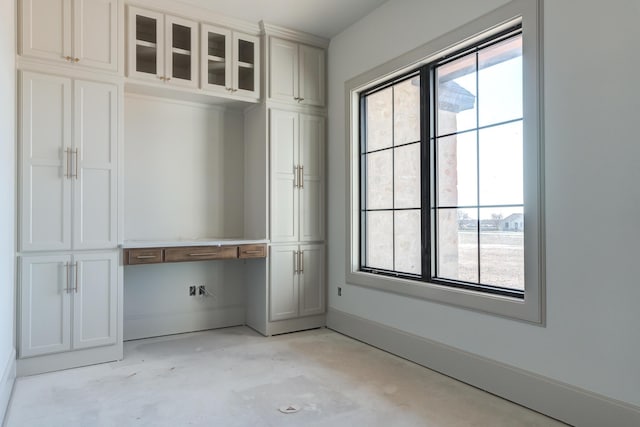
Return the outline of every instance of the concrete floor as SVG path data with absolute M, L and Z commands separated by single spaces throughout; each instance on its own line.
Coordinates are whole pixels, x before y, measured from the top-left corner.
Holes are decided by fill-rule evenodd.
M 245 327 L 225 329 L 127 342 L 123 361 L 17 379 L 5 427 L 42 426 L 289 426 L 510 426 L 562 426 L 559 422 L 329 330 L 323 329 L 265 338 Z M 299 405 L 299 413 L 283 414 L 277 409 L 289 405 Z

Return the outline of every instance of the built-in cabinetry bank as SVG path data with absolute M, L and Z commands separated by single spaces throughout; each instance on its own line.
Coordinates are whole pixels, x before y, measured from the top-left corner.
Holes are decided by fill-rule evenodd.
M 18 375 L 24 375 L 122 359 L 124 340 L 245 324 L 267 336 L 325 325 L 325 217 L 326 39 L 262 23 L 251 23 L 221 16 L 201 8 L 167 0 L 19 0 L 18 109 L 19 113 L 18 312 L 17 317 Z

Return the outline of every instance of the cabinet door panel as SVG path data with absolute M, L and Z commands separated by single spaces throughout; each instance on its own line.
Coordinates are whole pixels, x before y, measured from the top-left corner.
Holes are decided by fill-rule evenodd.
M 240 95 L 250 96 L 258 98 L 260 95 L 260 39 L 257 37 L 238 33 L 234 33 L 233 36 L 233 63 L 235 68 L 233 75 L 234 78 L 233 87 Z
M 325 106 L 325 50 L 318 48 L 304 45 L 300 45 L 300 81 L 299 85 L 301 102 L 308 105 Z
M 165 77 L 164 62 L 164 45 L 165 41 L 164 36 L 164 16 L 159 13 L 138 9 L 130 6 L 128 9 L 128 76 L 161 82 L 161 78 Z
M 304 245 L 300 247 L 303 260 L 301 269 L 303 269 L 299 277 L 300 283 L 300 304 L 299 315 L 303 316 L 321 314 L 325 312 L 325 276 L 324 245 Z
M 63 256 L 21 257 L 20 296 L 20 357 L 27 357 L 70 350 L 71 346 L 70 333 L 70 321 L 71 317 L 70 302 L 71 295 L 68 289 L 70 285 L 70 256 Z
M 303 169 L 300 195 L 301 199 L 300 224 L 301 241 L 319 241 L 324 240 L 325 219 L 324 210 L 325 144 L 325 123 L 324 118 L 317 116 L 300 114 L 300 158 Z
M 21 183 L 20 246 L 22 251 L 49 250 L 63 250 L 71 248 L 70 229 L 70 191 L 71 181 L 68 176 L 71 172 L 71 80 L 64 78 L 28 72 L 23 72 L 21 82 L 21 97 L 22 101 L 21 118 Z
M 74 293 L 74 311 L 73 344 L 74 349 L 79 349 L 114 344 L 117 337 L 116 321 L 117 317 L 117 254 L 115 253 L 75 255 L 74 260 L 77 266 L 75 270 L 77 283 L 77 288 Z
M 116 227 L 117 209 L 116 193 L 117 189 L 117 86 L 109 84 L 75 81 L 75 123 L 74 152 L 75 168 L 77 168 L 77 177 L 74 181 L 74 249 L 92 249 L 113 248 L 117 246 L 117 231 Z
M 299 192 L 296 186 L 297 182 L 296 171 L 298 164 L 298 117 L 296 113 L 275 110 L 271 110 L 271 133 L 270 138 L 271 150 L 271 216 L 271 240 L 275 242 L 286 242 L 297 241 L 298 237 L 299 216 L 298 207 Z
M 65 58 L 72 56 L 71 41 L 71 0 L 24 0 L 21 2 L 22 8 L 22 55 L 29 56 L 64 62 Z
M 298 59 L 298 44 L 291 42 L 275 38 L 270 38 L 270 67 L 269 71 L 270 91 L 270 98 L 291 102 L 295 102 L 294 98 L 298 98 L 298 74 L 299 70 Z
M 196 87 L 198 83 L 197 78 L 197 57 L 199 53 L 197 46 L 197 23 L 179 18 L 170 16 L 165 16 L 165 77 L 167 82 L 172 85 L 187 87 Z
M 209 25 L 202 24 L 201 31 L 201 87 L 204 89 L 222 92 L 229 93 L 232 88 L 232 36 L 230 30 Z
M 79 60 L 78 64 L 90 67 L 115 71 L 117 69 L 118 7 L 117 0 L 74 0 L 74 44 L 73 48 L 74 56 Z
M 271 246 L 269 253 L 270 273 L 269 271 L 270 317 L 271 321 L 283 320 L 298 317 L 298 276 L 295 272 L 298 266 L 296 261 L 298 248 L 295 244 L 290 246 Z

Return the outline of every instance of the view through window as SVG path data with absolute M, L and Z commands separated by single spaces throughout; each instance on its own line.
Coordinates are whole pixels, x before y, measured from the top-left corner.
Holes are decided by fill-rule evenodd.
M 362 93 L 360 99 L 361 117 L 360 166 L 360 262 L 362 271 L 396 276 L 522 297 L 524 289 L 523 109 L 522 36 L 518 27 Z

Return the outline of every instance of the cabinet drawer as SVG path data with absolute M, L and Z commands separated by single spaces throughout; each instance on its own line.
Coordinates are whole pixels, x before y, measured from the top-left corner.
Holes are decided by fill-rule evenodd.
M 191 247 L 169 248 L 165 249 L 165 262 L 194 261 L 208 260 L 225 259 L 233 259 L 237 258 L 238 246 L 225 246 L 221 247 L 217 246 L 197 246 L 195 247 Z
M 252 258 L 266 258 L 266 245 L 262 244 L 258 244 L 256 245 L 243 245 L 239 246 L 239 258 L 243 259 Z
M 150 264 L 155 263 L 163 263 L 163 248 L 145 248 L 143 249 L 131 249 L 125 250 L 124 257 L 124 264 L 127 265 Z

